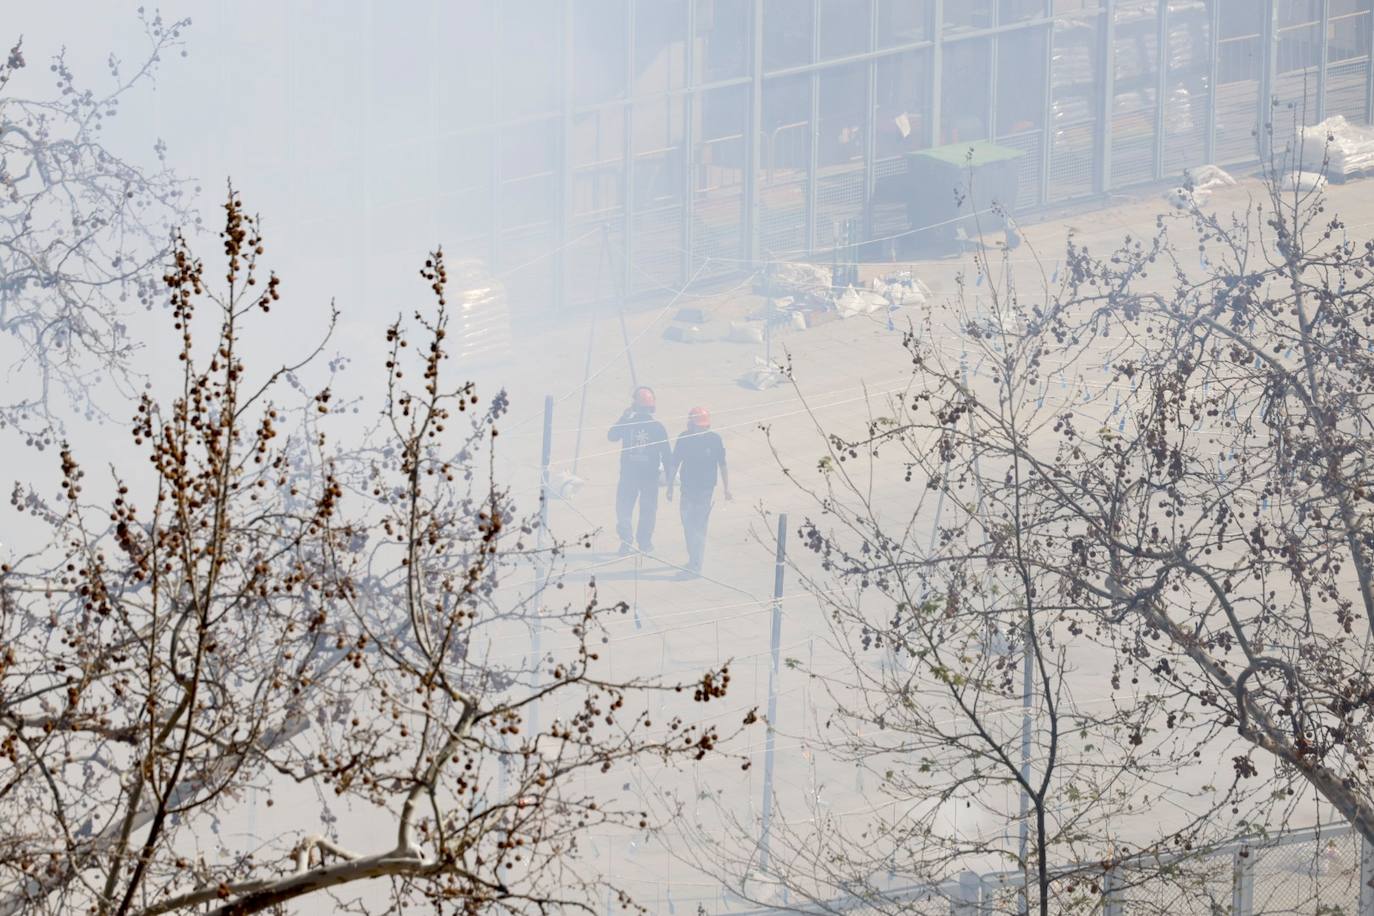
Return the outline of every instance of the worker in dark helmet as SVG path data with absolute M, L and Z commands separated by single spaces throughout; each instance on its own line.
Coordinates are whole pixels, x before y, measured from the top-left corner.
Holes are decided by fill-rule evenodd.
M 641 385 L 633 393 L 632 402 L 608 433 L 608 440 L 622 443 L 620 458 L 620 474 L 616 498 L 617 530 L 621 543 L 621 555 L 629 554 L 636 543 L 641 552 L 652 553 L 660 473 L 666 474 L 671 466 L 671 453 L 665 427 L 653 418 L 655 399 L 652 389 Z M 636 502 L 639 506 L 638 526 L 632 524 Z
M 722 484 L 725 500 L 731 500 L 725 448 L 721 437 L 711 429 L 711 417 L 707 408 L 699 406 L 689 410 L 686 430 L 678 436 L 672 453 L 672 463 L 668 472 L 666 495 L 670 502 L 673 498 L 675 478 L 681 477 L 681 493 L 680 511 L 688 554 L 687 575 L 696 576 L 701 572 L 708 523 L 718 474 Z

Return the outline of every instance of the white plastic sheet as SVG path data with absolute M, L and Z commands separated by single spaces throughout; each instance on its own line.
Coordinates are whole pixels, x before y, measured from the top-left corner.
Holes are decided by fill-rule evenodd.
M 1374 170 L 1374 127 L 1352 124 L 1343 116 L 1337 115 L 1313 126 L 1300 128 L 1298 139 L 1302 171 L 1322 173 L 1341 180 L 1354 175 Z

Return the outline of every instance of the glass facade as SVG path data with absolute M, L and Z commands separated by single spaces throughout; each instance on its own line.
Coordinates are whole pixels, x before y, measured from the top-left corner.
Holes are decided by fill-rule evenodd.
M 511 273 L 512 297 L 543 310 L 626 295 L 677 290 L 690 279 L 737 273 L 766 258 L 828 257 L 840 240 L 887 238 L 905 231 L 905 210 L 883 195 L 901 182 L 908 154 L 933 146 L 986 140 L 1021 151 L 1016 206 L 1019 212 L 1172 178 L 1190 166 L 1255 161 L 1270 108 L 1275 136 L 1335 114 L 1366 124 L 1371 118 L 1371 0 L 454 0 L 443 5 L 437 26 L 457 35 L 452 58 L 431 73 L 440 139 L 435 163 L 443 190 L 434 204 L 445 243 Z

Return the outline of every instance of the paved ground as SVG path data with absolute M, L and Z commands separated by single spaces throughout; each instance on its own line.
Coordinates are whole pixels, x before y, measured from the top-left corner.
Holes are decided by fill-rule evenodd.
M 677 344 L 662 337 L 678 308 L 692 304 L 725 321 L 755 309 L 761 303 L 746 286 L 721 293 L 687 289 L 667 304 L 628 315 L 624 332 L 613 316 L 539 337 L 522 350 L 522 367 L 514 373 L 512 421 L 506 424 L 503 451 L 526 489 L 537 484 L 543 394 L 555 396 L 552 475 L 573 471 L 586 482 L 572 500 L 553 504 L 552 528 L 564 537 L 595 529 L 592 550 L 568 555 L 566 581 L 576 587 L 594 576 L 603 598 L 630 602 L 634 615 L 615 631 L 610 659 L 622 669 L 678 674 L 733 658 L 736 677 L 729 702 L 732 712 L 765 702 L 767 686 L 775 513 L 788 512 L 793 523 L 808 511 L 807 500 L 783 479 L 761 427 L 767 426 L 783 460 L 795 467 L 812 467 L 823 451 L 814 422 L 842 427 L 863 417 L 865 400 L 900 384 L 907 364 L 899 336 L 882 319 L 854 318 L 779 337 L 774 347 L 791 355 L 800 393 L 784 388 L 755 392 L 737 381 L 763 352 L 759 345 L 728 343 Z M 623 407 L 632 384 L 627 350 L 641 381 L 657 388 L 660 418 L 674 435 L 690 405 L 706 404 L 727 444 L 735 502 L 716 501 L 705 578 L 684 583 L 675 578 L 686 556 L 675 506 L 662 504 L 654 557 L 616 558 L 613 509 L 618 449 L 604 434 Z M 816 760 L 805 738 L 818 703 L 803 675 L 784 668 L 780 680 L 778 792 L 793 806 L 822 795 L 816 810 L 862 814 L 869 802 L 853 771 Z M 1119 199 L 1109 208 L 1067 216 L 1026 228 L 1026 244 L 1014 254 L 1018 271 L 1055 271 L 1068 233 L 1100 252 L 1128 235 L 1149 233 L 1163 204 L 1154 194 L 1137 200 Z M 655 847 L 642 848 L 635 837 L 605 837 L 601 859 L 655 912 L 668 912 L 668 889 L 677 908 L 700 898 L 713 913 L 725 905 L 713 882 Z M 827 648 L 815 601 L 789 582 L 783 602 L 782 655 L 820 666 L 844 663 Z M 759 808 L 762 767 L 757 764 L 747 775 L 729 764 L 696 774 L 745 817 Z M 1374 228 L 1374 181 L 1332 187 L 1331 202 L 1349 219 L 1352 237 Z M 953 294 L 960 271 L 971 271 L 968 258 L 910 264 L 938 297 Z M 1213 200 L 1220 210 L 1239 208 L 1261 189 L 1253 180 Z M 761 731 L 748 750 L 762 764 Z M 959 352 L 957 334 L 940 342 L 948 352 Z M 893 265 L 866 265 L 864 276 L 893 269 Z M 891 487 L 891 499 L 909 499 L 909 489 Z M 591 378 L 583 391 L 589 339 Z

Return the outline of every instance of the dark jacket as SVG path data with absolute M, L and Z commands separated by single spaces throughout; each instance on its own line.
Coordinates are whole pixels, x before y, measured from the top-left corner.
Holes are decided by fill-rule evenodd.
M 649 413 L 626 411 L 608 433 L 608 440 L 621 442 L 620 468 L 622 475 L 631 474 L 642 479 L 651 476 L 656 478 L 661 467 L 665 470 L 671 466 L 671 454 L 666 428 Z

